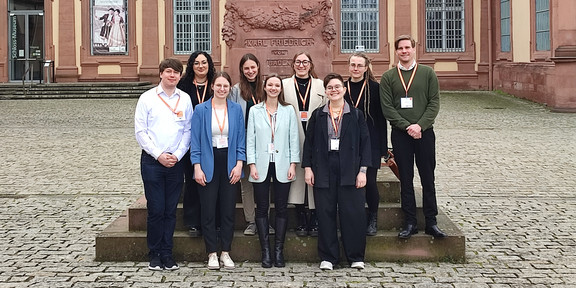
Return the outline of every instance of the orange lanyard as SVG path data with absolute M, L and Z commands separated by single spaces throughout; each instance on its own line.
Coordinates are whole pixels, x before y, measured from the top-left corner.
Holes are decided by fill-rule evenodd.
M 407 98 L 408 96 L 408 90 L 409 90 L 412 83 L 417 70 L 418 64 L 416 63 L 412 74 L 409 80 L 409 82 L 407 86 L 401 72 L 399 66 L 397 66 L 398 75 L 399 75 L 401 82 L 405 90 L 406 96 Z
M 298 84 L 296 78 L 294 78 L 295 87 L 296 87 L 298 94 L 302 102 L 302 105 L 303 109 L 301 110 L 306 110 L 306 102 L 309 95 L 309 93 L 311 85 L 311 78 L 310 76 L 307 88 L 305 94 L 304 99 L 302 96 L 300 92 Z
M 171 107 L 160 95 L 157 91 L 157 87 L 156 89 L 156 93 L 157 95 L 160 99 L 173 113 L 178 115 L 179 114 L 176 110 L 176 109 L 178 106 L 180 99 L 180 95 L 178 95 L 178 99 L 176 103 L 174 108 Z
M 338 121 L 336 121 L 334 116 L 333 115 L 332 108 L 333 107 L 329 106 L 329 110 L 331 118 L 332 125 L 335 133 L 336 137 L 339 137 L 338 132 L 338 126 L 342 119 L 341 118 L 344 109 L 344 105 L 339 112 L 337 117 L 335 118 L 338 118 Z
M 270 122 L 271 128 L 271 142 L 274 143 L 274 138 L 275 122 L 277 121 L 273 121 L 272 117 L 272 113 L 269 112 L 267 105 L 266 107 L 266 111 Z
M 212 103 L 212 108 L 214 112 L 217 123 L 221 133 L 222 136 L 224 128 L 225 127 L 227 111 L 227 103 L 224 110 L 224 118 L 222 124 L 220 122 L 218 116 L 218 114 L 215 107 L 214 102 L 213 100 Z
M 206 91 L 208 90 L 206 86 L 208 85 L 204 85 L 204 89 L 203 94 L 201 99 L 198 90 L 199 85 L 197 84 L 196 80 L 194 80 L 194 84 L 196 87 L 196 92 L 199 104 L 203 103 L 205 100 Z
M 354 107 L 357 108 L 359 104 L 361 97 L 362 99 L 363 94 L 366 84 L 366 79 L 363 84 L 361 89 Z M 352 94 L 352 90 L 350 88 L 350 82 L 349 80 L 347 84 L 348 92 L 348 93 L 350 97 L 351 102 L 353 102 Z

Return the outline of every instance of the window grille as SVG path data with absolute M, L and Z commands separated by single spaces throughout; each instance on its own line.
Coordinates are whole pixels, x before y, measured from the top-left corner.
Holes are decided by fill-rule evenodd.
M 500 7 L 500 24 L 501 52 L 511 52 L 511 29 L 510 22 L 511 24 L 510 5 L 510 0 L 501 0 Z
M 464 0 L 426 0 L 426 52 L 465 52 L 465 47 Z
M 536 0 L 535 3 L 536 29 L 535 33 L 536 39 L 536 51 L 550 51 L 550 29 L 549 6 L 549 0 Z
M 379 52 L 379 0 L 341 0 L 341 53 L 352 53 L 358 50 L 370 53 L 375 53 Z
M 210 0 L 174 0 L 174 54 L 190 54 L 195 51 L 200 50 L 211 54 L 211 5 Z

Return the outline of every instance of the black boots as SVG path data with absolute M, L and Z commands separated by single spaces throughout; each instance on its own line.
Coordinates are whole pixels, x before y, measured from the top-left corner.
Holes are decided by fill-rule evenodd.
M 308 227 L 308 232 L 310 236 L 314 237 L 318 237 L 318 222 L 315 209 L 310 209 L 310 217 Z
M 375 236 L 377 233 L 377 213 L 369 212 L 368 216 L 368 220 L 366 234 L 368 236 Z
M 303 204 L 296 204 L 297 227 L 295 228 L 295 232 L 297 236 L 302 237 L 307 236 L 308 232 L 308 228 L 307 217 L 304 206 Z
M 274 249 L 275 259 L 275 267 L 285 267 L 285 263 L 284 258 L 283 251 L 287 226 L 287 218 L 276 218 L 276 224 L 275 245 Z
M 257 232 L 258 234 L 261 247 L 262 259 L 262 268 L 272 268 L 272 263 L 270 247 L 269 236 L 269 232 L 268 228 L 269 226 L 268 222 L 268 218 L 256 218 L 255 220 L 257 228 Z M 278 227 L 276 230 L 276 235 L 278 235 Z M 275 237 L 278 238 L 278 236 Z

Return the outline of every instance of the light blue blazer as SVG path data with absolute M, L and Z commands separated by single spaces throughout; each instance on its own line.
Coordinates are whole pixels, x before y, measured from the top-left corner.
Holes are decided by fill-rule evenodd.
M 301 125 L 297 117 L 294 107 L 291 105 L 283 106 L 279 104 L 277 109 L 276 124 L 274 132 L 275 163 L 276 175 L 278 181 L 284 183 L 294 181 L 287 178 L 289 168 L 291 163 L 300 163 L 300 151 L 298 125 Z M 265 103 L 263 102 L 252 107 L 249 112 L 247 131 L 247 140 L 246 147 L 247 165 L 255 164 L 260 178 L 257 181 L 250 176 L 248 180 L 251 182 L 260 183 L 266 179 L 269 167 L 270 155 L 268 148 L 271 141 L 272 135 L 270 119 L 266 111 Z
M 212 99 L 211 99 L 196 106 L 194 112 L 192 119 L 190 151 L 190 156 L 192 165 L 199 163 L 206 177 L 207 182 L 211 182 L 214 172 L 214 156 L 212 142 Z M 236 164 L 238 160 L 246 161 L 245 144 L 245 137 L 244 116 L 240 105 L 227 99 L 229 132 L 228 137 L 228 157 L 227 170 L 229 175 Z

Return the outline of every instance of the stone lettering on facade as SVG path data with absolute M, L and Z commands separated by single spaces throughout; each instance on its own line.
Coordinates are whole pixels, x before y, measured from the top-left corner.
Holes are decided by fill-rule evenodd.
M 314 45 L 314 38 L 272 38 L 270 39 L 248 39 L 244 40 L 244 47 L 257 48 L 280 47 L 309 47 Z

